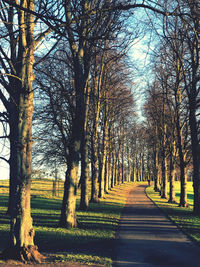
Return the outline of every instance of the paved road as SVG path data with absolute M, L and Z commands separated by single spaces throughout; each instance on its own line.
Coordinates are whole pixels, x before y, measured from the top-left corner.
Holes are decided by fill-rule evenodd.
M 145 185 L 139 185 L 130 192 L 121 220 L 119 230 L 117 234 L 117 243 L 115 253 L 116 257 L 114 266 L 155 267 L 200 267 L 200 247 L 192 243 L 148 198 L 145 193 Z

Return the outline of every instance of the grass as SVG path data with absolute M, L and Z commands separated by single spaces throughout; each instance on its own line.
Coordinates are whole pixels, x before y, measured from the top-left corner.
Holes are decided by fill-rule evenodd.
M 193 215 L 193 194 L 192 190 L 193 190 L 191 181 L 188 184 L 188 203 L 190 204 L 188 208 L 179 207 L 178 204 L 174 204 L 168 203 L 168 199 L 161 199 L 159 194 L 158 192 L 154 192 L 153 187 L 153 186 L 147 188 L 146 191 L 148 195 L 158 207 L 162 209 L 175 224 L 187 235 L 194 241 L 198 244 L 200 245 L 200 217 L 196 216 Z M 177 181 L 175 188 L 176 192 L 177 203 L 179 202 L 180 192 L 179 186 Z
M 52 181 L 48 180 L 36 181 L 38 180 L 33 180 L 32 185 L 32 191 L 31 210 L 36 234 L 35 239 L 35 243 L 39 248 L 39 252 L 50 255 L 50 260 L 55 262 L 74 261 L 89 264 L 102 264 L 106 266 L 111 266 L 112 262 L 112 251 L 116 228 L 117 228 L 121 212 L 126 200 L 126 195 L 129 189 L 133 187 L 133 183 L 126 183 L 122 185 L 119 185 L 112 189 L 100 203 L 96 204 L 91 204 L 89 210 L 85 212 L 77 211 L 77 219 L 80 227 L 73 229 L 65 229 L 57 227 L 59 219 L 62 198 L 63 182 L 60 182 L 59 187 L 60 191 L 58 196 L 52 196 Z M 0 247 L 0 251 L 4 250 L 9 234 L 9 218 L 6 214 L 8 198 L 8 181 L 0 181 L 0 234 L 1 238 Z M 77 209 L 79 204 L 79 197 L 77 203 Z
M 191 182 L 187 182 L 187 193 L 188 203 L 189 205 L 193 205 L 193 183 Z M 180 183 L 181 182 L 177 181 L 175 183 L 175 189 L 177 201 L 179 201 L 180 197 Z M 168 184 L 168 195 L 169 193 L 169 182 Z

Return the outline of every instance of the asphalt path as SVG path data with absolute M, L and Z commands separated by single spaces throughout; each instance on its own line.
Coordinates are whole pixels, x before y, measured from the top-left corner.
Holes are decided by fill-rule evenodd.
M 147 196 L 145 192 L 146 185 L 138 185 L 130 191 L 120 222 L 116 237 L 115 256 L 114 266 L 155 267 L 200 267 L 200 247 L 195 244 L 183 234 Z

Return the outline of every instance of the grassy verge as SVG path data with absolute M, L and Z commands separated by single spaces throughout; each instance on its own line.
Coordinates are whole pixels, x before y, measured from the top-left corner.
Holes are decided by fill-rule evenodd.
M 50 261 L 57 262 L 74 261 L 89 264 L 102 264 L 106 266 L 111 266 L 112 262 L 112 251 L 116 228 L 119 220 L 122 209 L 125 203 L 127 192 L 133 187 L 133 183 L 127 183 L 117 186 L 111 190 L 101 202 L 97 204 L 91 204 L 89 210 L 86 212 L 77 211 L 77 216 L 79 227 L 75 229 L 65 229 L 57 227 L 60 214 L 60 210 L 62 198 L 62 191 L 63 185 L 60 181 L 60 192 L 58 196 L 52 196 L 52 181 L 33 181 L 32 186 L 32 199 L 31 203 L 32 209 L 32 215 L 36 234 L 35 238 L 35 242 L 38 247 L 40 252 L 47 255 Z M 8 195 L 8 184 L 6 181 L 0 182 L 0 234 L 1 238 L 0 247 L 0 251 L 4 250 L 9 234 L 9 218 L 6 214 Z M 78 200 L 77 207 L 78 208 L 79 202 L 79 198 Z
M 192 210 L 192 205 L 191 205 L 187 208 L 183 208 L 178 206 L 178 204 L 172 204 L 167 202 L 169 201 L 165 199 L 161 199 L 159 193 L 155 192 L 154 191 L 152 186 L 146 189 L 146 191 L 148 195 L 158 207 L 162 209 L 177 226 L 194 241 L 198 243 L 200 246 L 200 218 L 196 216 L 193 215 Z M 190 193 L 190 201 L 191 203 L 194 201 Z M 179 192 L 177 192 L 176 196 L 180 196 Z

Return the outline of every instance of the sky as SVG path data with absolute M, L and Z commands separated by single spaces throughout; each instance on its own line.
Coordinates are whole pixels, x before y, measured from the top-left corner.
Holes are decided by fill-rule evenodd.
M 142 114 L 141 107 L 143 103 L 143 93 L 145 86 L 145 79 L 143 79 L 144 74 L 145 66 L 147 63 L 148 59 L 145 52 L 144 51 L 145 48 L 143 44 L 143 40 L 138 40 L 131 48 L 129 52 L 129 54 L 133 59 L 135 62 L 136 71 L 133 70 L 133 73 L 136 73 L 136 77 L 134 77 L 134 81 L 136 84 L 136 86 L 133 86 L 133 93 L 135 97 L 137 106 L 137 112 L 140 118 L 142 118 Z M 9 166 L 5 161 L 1 160 L 0 161 L 0 179 L 8 179 L 9 177 Z M 7 159 L 9 154 L 9 150 L 5 148 L 3 150 L 3 142 L 0 138 L 0 157 L 7 155 Z M 2 127 L 0 124 L 0 137 L 2 134 Z M 0 107 L 0 111 L 2 111 L 1 105 Z
M 133 81 L 134 79 L 135 86 L 133 86 L 133 95 L 134 95 L 137 107 L 136 109 L 141 121 L 143 120 L 141 107 L 143 104 L 144 99 L 145 83 L 146 83 L 145 78 L 146 66 L 148 63 L 149 58 L 145 52 L 146 49 L 147 51 L 147 47 L 145 44 L 145 38 L 146 40 L 145 36 L 143 39 L 135 39 L 133 44 L 129 52 L 130 57 L 133 59 L 133 76 L 134 74 Z M 9 165 L 4 161 L 0 159 L 0 179 L 8 179 L 9 177 Z M 1 157 L 7 154 L 7 159 L 9 155 L 9 150 L 4 148 L 3 150 L 3 142 L 0 138 L 0 157 Z M 2 128 L 0 124 L 0 137 L 2 134 Z M 2 111 L 1 102 L 0 104 L 0 111 Z
M 5 162 L 1 161 L 0 168 L 0 180 L 7 179 L 9 178 L 9 169 L 8 164 L 4 163 Z
M 0 179 L 8 179 L 9 177 L 9 167 L 7 163 L 3 160 L 0 160 Z M 9 150 L 5 148 L 4 144 L 3 146 L 3 142 L 0 138 L 0 157 L 3 157 L 5 155 L 9 155 Z M 0 136 L 2 136 L 2 127 L 0 124 Z M 7 157 L 8 159 L 8 156 Z

